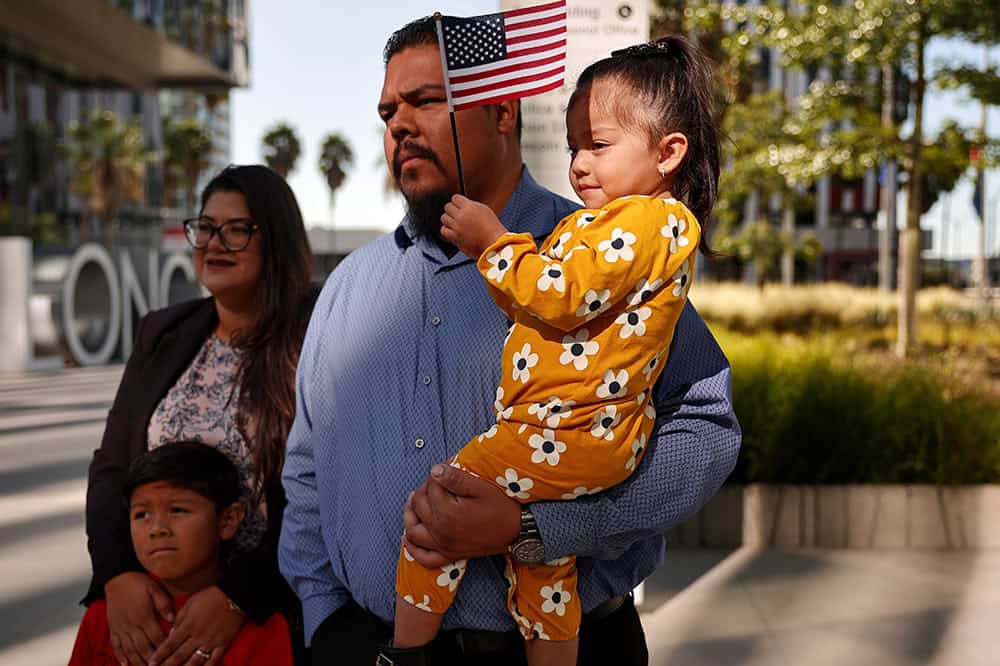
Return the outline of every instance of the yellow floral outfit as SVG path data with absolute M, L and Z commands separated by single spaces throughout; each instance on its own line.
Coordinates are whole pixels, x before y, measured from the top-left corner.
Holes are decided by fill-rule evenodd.
M 600 210 L 582 209 L 562 220 L 539 249 L 530 234 L 503 234 L 477 261 L 495 301 L 513 322 L 505 343 L 502 359 L 502 379 L 496 395 L 496 424 L 463 447 L 451 464 L 483 478 L 494 480 L 509 496 L 523 503 L 545 500 L 569 500 L 617 485 L 635 471 L 647 446 L 656 415 L 651 391 L 663 368 L 692 277 L 701 228 L 689 209 L 674 199 L 632 196 L 615 199 Z M 524 636 L 564 641 L 577 635 L 581 617 L 574 556 L 536 565 L 521 564 L 507 557 L 508 606 Z M 465 560 L 429 571 L 414 561 L 403 548 L 397 570 L 397 591 L 407 602 L 429 612 L 444 613 L 451 604 L 465 569 Z

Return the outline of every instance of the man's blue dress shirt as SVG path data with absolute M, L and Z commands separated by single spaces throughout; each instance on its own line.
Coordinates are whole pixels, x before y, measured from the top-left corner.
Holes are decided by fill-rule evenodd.
M 451 458 L 470 438 L 492 426 L 502 346 L 509 322 L 491 299 L 473 260 L 460 253 L 448 258 L 432 239 L 417 236 L 406 218 L 396 231 L 352 253 L 329 277 L 314 310 L 301 353 L 297 377 L 297 414 L 288 439 L 283 481 L 288 500 L 279 545 L 280 568 L 302 601 L 307 642 L 321 622 L 350 598 L 388 622 L 394 617 L 395 571 L 402 528 L 402 509 L 407 495 L 426 479 L 432 465 Z M 652 444 L 635 475 L 607 492 L 572 501 L 532 503 L 548 559 L 579 554 L 579 590 L 584 611 L 632 589 L 662 562 L 665 531 L 698 510 L 721 485 L 735 463 L 741 435 L 732 407 L 729 363 L 690 303 L 682 313 L 656 398 L 658 419 Z M 471 560 L 455 601 L 444 619 L 443 627 L 506 631 L 516 628 L 507 611 L 502 557 Z M 577 205 L 538 186 L 526 170 L 500 218 L 513 232 L 531 232 L 539 241 Z

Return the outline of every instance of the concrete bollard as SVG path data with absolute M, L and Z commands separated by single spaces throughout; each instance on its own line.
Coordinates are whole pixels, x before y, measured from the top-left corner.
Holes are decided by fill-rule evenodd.
M 29 325 L 29 305 L 32 289 L 32 245 L 30 239 L 18 237 L 0 237 L 0 374 L 16 374 L 25 373 L 30 369 L 32 360 L 32 341 Z

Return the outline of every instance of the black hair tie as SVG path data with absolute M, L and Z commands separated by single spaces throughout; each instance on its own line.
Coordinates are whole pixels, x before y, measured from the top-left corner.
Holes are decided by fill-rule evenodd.
M 656 41 L 633 45 L 619 50 L 612 51 L 611 58 L 628 57 L 640 57 L 661 56 L 666 55 L 670 48 L 670 43 L 664 39 Z

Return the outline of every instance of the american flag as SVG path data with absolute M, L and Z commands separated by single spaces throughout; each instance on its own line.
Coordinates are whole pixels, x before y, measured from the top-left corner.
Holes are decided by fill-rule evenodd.
M 536 6 L 468 18 L 442 17 L 440 34 L 443 45 L 443 58 L 451 108 L 458 110 L 539 94 L 560 87 L 564 82 L 566 54 L 566 0 L 560 0 Z

